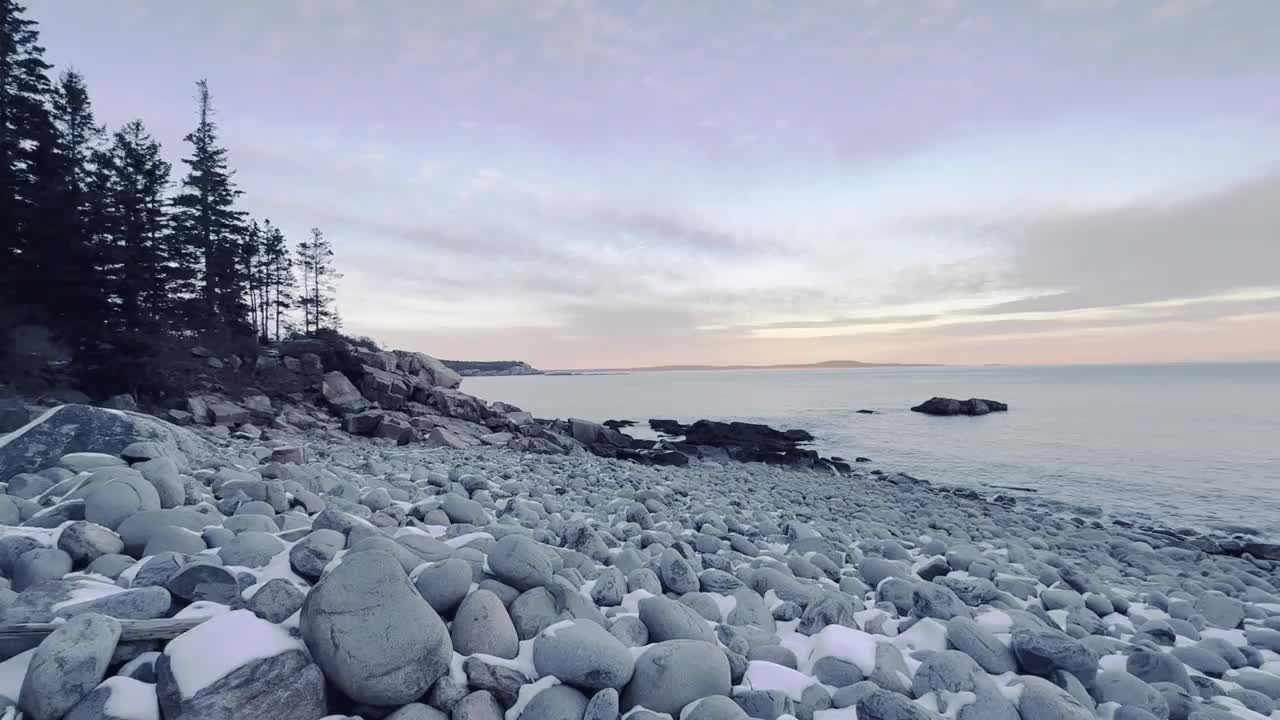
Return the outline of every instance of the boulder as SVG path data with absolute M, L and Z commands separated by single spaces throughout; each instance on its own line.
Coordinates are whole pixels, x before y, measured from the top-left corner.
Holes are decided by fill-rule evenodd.
M 336 371 L 331 371 L 324 374 L 321 386 L 321 393 L 325 400 L 334 410 L 343 415 L 359 412 L 369 405 L 360 392 L 342 372 Z
M 347 696 L 358 702 L 384 706 L 403 705 L 420 697 L 449 669 L 453 648 L 445 625 L 412 585 L 398 561 L 387 553 L 373 551 L 358 553 L 358 561 L 343 562 L 315 585 L 307 596 L 301 609 L 300 630 L 309 650 L 330 681 Z
M 319 667 L 311 661 L 301 643 L 284 628 L 257 618 L 249 610 L 235 610 L 212 618 L 170 641 L 155 662 L 156 688 L 164 718 L 191 720 L 242 718 L 260 720 L 317 720 L 327 714 L 325 681 Z
M 62 456 L 73 453 L 90 451 L 117 455 L 131 444 L 140 441 L 152 441 L 181 452 L 192 458 L 204 458 L 212 452 L 212 447 L 204 440 L 189 431 L 148 415 L 81 405 L 64 405 L 48 411 L 28 425 L 0 438 L 0 479 L 26 472 L 33 472 L 52 465 Z
M 693 640 L 672 640 L 652 645 L 636 659 L 632 676 L 621 697 L 621 707 L 626 712 L 639 705 L 654 711 L 678 716 L 684 706 L 697 699 L 710 696 L 730 694 L 731 682 L 729 663 L 725 653 L 715 644 Z
M 924 402 L 911 408 L 912 411 L 930 415 L 945 416 L 965 415 L 970 416 L 984 415 L 993 412 L 1002 412 L 1008 410 L 1008 405 L 994 400 L 973 398 L 963 401 L 955 399 L 936 396 Z
M 629 650 L 617 639 L 598 624 L 589 620 L 572 620 L 556 624 L 542 631 L 533 642 L 533 664 L 540 676 L 554 676 L 563 682 L 584 689 L 623 688 L 631 678 L 635 663 Z
M 100 615 L 86 614 L 67 621 L 45 638 L 36 649 L 22 683 L 18 703 L 29 720 L 60 720 L 102 681 L 120 637 L 121 625 L 117 620 Z

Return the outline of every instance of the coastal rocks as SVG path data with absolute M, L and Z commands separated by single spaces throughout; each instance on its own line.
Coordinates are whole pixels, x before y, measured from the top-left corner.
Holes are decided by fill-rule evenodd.
M 69 620 L 44 639 L 36 649 L 22 681 L 18 703 L 30 720 L 59 720 L 102 681 L 121 634 L 121 625 L 116 619 L 94 614 L 85 614 Z
M 0 478 L 8 478 L 20 473 L 37 471 L 59 456 L 86 451 L 115 455 L 137 441 L 152 441 L 194 457 L 206 457 L 212 450 L 208 443 L 190 432 L 147 415 L 74 404 L 61 406 L 46 412 L 23 429 L 0 438 Z
M 623 688 L 631 678 L 635 662 L 627 648 L 597 623 L 586 620 L 571 620 L 551 626 L 538 635 L 533 644 L 533 663 L 540 676 L 553 676 L 564 682 L 583 689 L 596 690 L 607 688 Z
M 155 662 L 156 692 L 164 717 L 188 719 L 227 718 L 317 720 L 327 714 L 324 675 L 308 656 L 301 643 L 282 628 L 257 618 L 247 610 L 236 610 L 213 618 L 170 641 Z
M 936 396 L 912 408 L 911 411 L 930 415 L 945 416 L 954 416 L 958 415 L 975 416 L 985 415 L 991 412 L 1003 412 L 1008 410 L 1008 405 L 994 400 L 971 398 L 967 400 L 960 400 Z
M 439 677 L 447 672 L 453 647 L 443 622 L 410 583 L 399 563 L 389 554 L 373 551 L 360 554 L 358 559 L 342 563 L 313 587 L 302 606 L 300 629 L 311 654 L 328 679 L 346 695 L 358 702 L 384 706 L 405 704 L 423 695 Z
M 693 640 L 672 640 L 653 644 L 635 660 L 633 676 L 621 696 L 621 708 L 626 711 L 640 705 L 652 711 L 677 715 L 684 706 L 700 698 L 717 695 L 730 695 L 730 670 L 728 660 L 724 653 L 712 643 Z

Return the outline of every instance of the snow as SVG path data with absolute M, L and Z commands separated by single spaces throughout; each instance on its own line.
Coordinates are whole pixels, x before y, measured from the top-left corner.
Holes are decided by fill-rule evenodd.
M 576 622 L 572 619 L 557 622 L 543 629 L 540 634 L 549 638 L 553 638 L 558 631 L 566 629 L 573 626 Z
M 917 703 L 936 713 L 941 717 L 947 720 L 955 720 L 962 708 L 978 701 L 975 693 L 968 691 L 955 692 L 944 690 L 936 692 L 930 692 L 918 699 Z M 945 711 L 941 710 L 945 706 Z
M 515 659 L 510 659 L 479 653 L 471 655 L 491 666 L 501 666 L 511 668 L 523 673 L 527 678 L 537 678 L 538 674 L 533 664 L 533 649 L 534 639 L 519 642 L 519 651 Z
M 945 625 L 933 618 L 926 618 L 917 622 L 892 640 L 904 653 L 909 655 L 909 651 L 930 650 L 936 652 L 944 652 L 947 648 L 947 630 Z
M 625 594 L 620 605 L 626 612 L 633 614 L 638 614 L 639 610 L 638 605 L 641 600 L 653 597 L 655 596 L 646 590 L 640 589 Z
M 978 625 L 993 633 L 1010 633 L 1013 623 L 1012 619 L 1006 612 L 999 610 L 992 610 L 979 614 L 975 619 Z
M 285 550 L 277 554 L 264 566 L 256 569 L 238 566 L 227 566 L 232 573 L 246 572 L 253 574 L 259 581 L 243 591 L 242 597 L 248 601 L 263 585 L 274 579 L 284 579 L 306 594 L 311 587 L 309 582 L 293 572 L 289 557 L 291 549 L 294 543 L 287 543 Z
M 1200 631 L 1201 638 L 1220 638 L 1227 641 L 1236 647 L 1243 647 L 1247 645 L 1247 641 L 1244 631 L 1234 629 L 1206 628 Z
M 638 717 L 643 711 L 646 719 L 650 717 L 655 716 L 664 720 L 674 720 L 669 714 L 656 712 L 648 709 L 641 705 L 637 706 L 621 716 L 621 720 L 626 720 L 630 718 Z M 509 714 L 507 719 L 510 719 Z M 783 720 L 783 718 L 778 719 Z
M 745 692 L 753 690 L 774 690 L 781 691 L 793 700 L 799 703 L 806 688 L 818 682 L 802 672 L 774 663 L 765 661 L 750 661 L 741 683 L 735 690 Z
M 29 527 L 25 526 L 0 526 L 0 538 L 18 536 L 31 538 L 45 547 L 56 547 L 63 529 L 75 521 L 66 521 L 54 528 Z
M 111 692 L 103 709 L 107 715 L 124 720 L 160 720 L 160 715 L 155 685 L 127 677 L 114 676 L 101 683 L 98 687 L 109 687 Z
M 222 604 L 210 601 L 198 601 L 189 605 L 174 615 L 174 619 L 183 619 L 212 617 L 230 612 L 230 608 Z
M 53 604 L 50 609 L 55 613 L 65 608 L 123 592 L 126 590 L 116 584 L 85 579 L 77 582 L 75 589 L 70 592 L 65 600 Z
M 1059 629 L 1066 630 L 1068 611 L 1061 609 L 1057 609 L 1055 610 L 1049 610 L 1046 614 L 1057 624 Z
M 188 631 L 169 642 L 164 652 L 170 658 L 171 670 L 184 698 L 191 698 L 201 690 L 246 664 L 304 647 L 301 642 L 291 637 L 285 629 L 256 617 L 251 611 L 242 609 L 220 614 Z
M 35 651 L 34 648 L 16 655 L 0 664 L 0 695 L 15 700 L 19 698 L 21 688 L 29 666 Z
M 813 713 L 813 720 L 858 720 L 855 707 L 850 706 L 845 708 L 835 709 L 818 710 Z
M 737 598 L 733 596 L 729 596 L 719 593 L 707 593 L 716 603 L 720 611 L 722 619 L 727 620 L 731 612 L 736 608 L 737 602 Z
M 857 666 L 864 676 L 869 676 L 874 672 L 877 641 L 877 637 L 861 631 L 838 625 L 828 625 L 812 637 L 812 649 L 806 656 L 796 655 L 801 658 L 800 667 L 812 672 L 813 665 L 821 658 L 830 656 L 845 660 Z
M 449 539 L 443 541 L 452 548 L 461 548 L 476 540 L 484 538 L 492 540 L 493 536 L 487 532 L 471 532 Z
M 1125 671 L 1128 659 L 1128 655 L 1118 654 L 1109 654 L 1104 656 L 1099 659 L 1099 667 L 1101 671 Z
M 532 683 L 521 686 L 515 704 L 505 712 L 505 720 L 518 720 L 525 707 L 539 692 L 556 685 L 561 684 L 558 678 L 551 676 L 547 676 Z

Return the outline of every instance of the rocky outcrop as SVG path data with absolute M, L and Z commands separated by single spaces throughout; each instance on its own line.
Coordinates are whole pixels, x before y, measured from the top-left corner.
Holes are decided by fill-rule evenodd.
M 910 409 L 913 411 L 929 415 L 944 416 L 954 416 L 958 415 L 975 416 L 985 415 L 991 412 L 1003 412 L 1008 410 L 1008 405 L 994 400 L 971 398 L 967 400 L 959 400 L 951 398 L 934 397 Z
M 93 450 L 118 454 L 134 443 L 148 441 L 176 449 L 190 456 L 203 457 L 210 452 L 210 445 L 195 434 L 144 414 L 113 410 L 84 405 L 65 405 L 50 410 L 28 425 L 0 438 L 0 478 L 9 478 L 17 474 L 37 471 L 43 458 Z
M 531 375 L 543 374 L 543 371 L 537 369 L 524 362 L 516 361 L 465 361 L 441 360 L 442 363 L 462 376 L 498 376 Z
M 650 428 L 662 434 L 683 439 L 671 444 L 671 449 L 696 457 L 719 460 L 734 460 L 742 462 L 759 462 L 792 466 L 825 468 L 840 472 L 848 472 L 850 466 L 838 458 L 823 458 L 815 451 L 800 446 L 815 439 L 808 431 L 798 429 L 780 430 L 761 424 L 700 420 L 688 425 L 666 419 L 650 419 Z

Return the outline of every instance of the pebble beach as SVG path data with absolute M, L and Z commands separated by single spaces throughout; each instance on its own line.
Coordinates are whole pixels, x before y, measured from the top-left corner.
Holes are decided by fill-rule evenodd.
M 42 623 L 52 631 L 39 639 L 4 647 L 0 673 L 0 718 L 133 720 L 213 718 L 455 720 L 778 720 L 1007 720 L 1276 718 L 1280 691 L 1280 579 L 1271 560 L 1207 554 L 1168 537 L 932 485 L 903 475 L 845 476 L 757 464 L 695 460 L 685 467 L 648 466 L 586 454 L 534 455 L 501 448 L 424 448 L 322 431 L 252 441 L 149 421 L 162 428 L 152 438 L 112 452 L 78 452 L 41 458 L 40 470 L 11 478 L 0 501 L 0 615 L 6 625 Z M 170 639 L 136 639 L 136 624 L 167 620 L 191 626 Z

